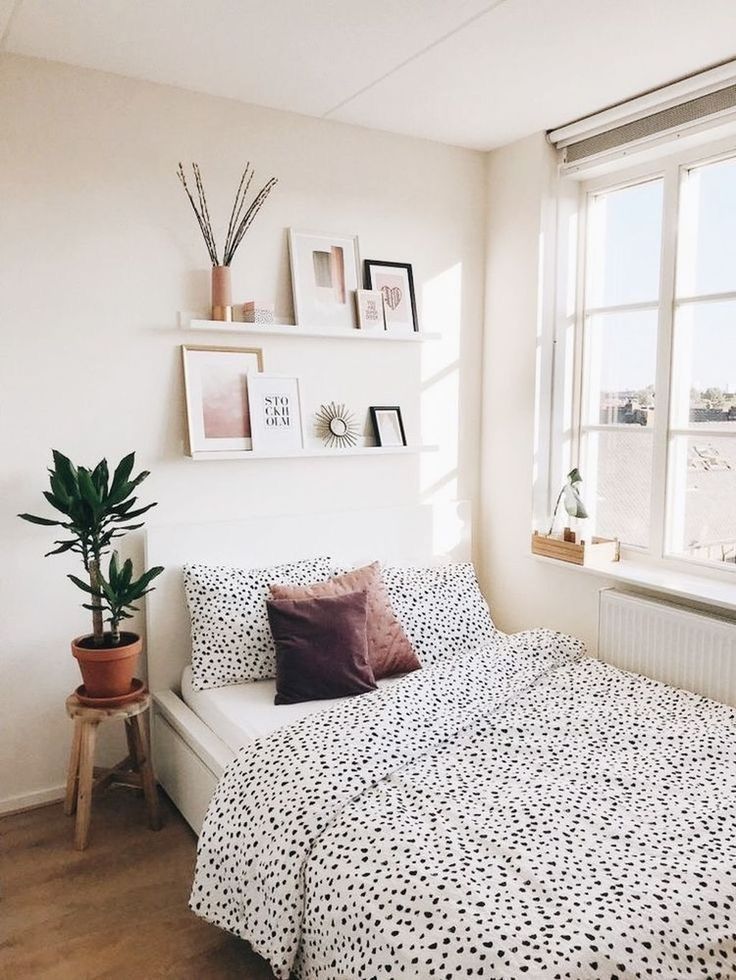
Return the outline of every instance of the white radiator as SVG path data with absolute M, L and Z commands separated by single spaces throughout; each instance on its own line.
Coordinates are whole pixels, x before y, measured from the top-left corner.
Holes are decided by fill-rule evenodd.
M 598 635 L 598 658 L 618 667 L 736 706 L 736 622 L 683 607 L 606 588 L 600 592 Z

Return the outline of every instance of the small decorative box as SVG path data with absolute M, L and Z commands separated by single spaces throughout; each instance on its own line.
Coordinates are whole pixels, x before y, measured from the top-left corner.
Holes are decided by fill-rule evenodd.
M 263 324 L 272 324 L 274 321 L 274 304 L 257 301 L 249 301 L 243 305 L 244 322 L 248 323 Z

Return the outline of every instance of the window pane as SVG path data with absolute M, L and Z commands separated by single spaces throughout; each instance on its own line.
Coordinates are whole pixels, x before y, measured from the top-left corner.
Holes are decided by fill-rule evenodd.
M 624 544 L 646 547 L 649 542 L 650 504 L 652 460 L 652 440 L 650 432 L 638 428 L 631 431 L 588 432 L 585 441 L 585 470 L 583 474 L 587 478 L 582 495 L 590 514 L 592 532 L 605 537 L 617 537 Z
M 651 425 L 653 420 L 657 333 L 657 310 L 601 314 L 587 318 L 585 341 L 585 399 L 584 424 L 620 424 Z
M 670 492 L 669 537 L 672 552 L 686 557 L 718 562 L 736 563 L 736 436 L 717 437 L 706 432 L 697 436 L 677 436 L 672 439 L 670 450 Z
M 682 306 L 678 309 L 676 318 L 673 361 L 672 423 L 675 428 L 684 428 L 691 424 L 708 426 L 714 428 L 720 425 L 733 426 L 736 432 L 736 302 L 712 302 Z
M 591 197 L 588 214 L 589 229 L 587 261 L 588 277 L 586 309 L 657 300 L 659 292 L 663 180 L 653 180 Z
M 678 277 L 678 294 L 687 296 L 732 291 L 736 291 L 736 263 L 734 259 L 734 238 L 736 234 L 736 160 L 733 159 L 688 170 L 683 182 L 680 215 Z

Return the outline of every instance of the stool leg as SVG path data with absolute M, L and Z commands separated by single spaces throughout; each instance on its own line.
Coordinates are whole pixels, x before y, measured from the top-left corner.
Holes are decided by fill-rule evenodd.
M 156 784 L 148 749 L 148 745 L 142 718 L 140 714 L 130 719 L 134 738 L 137 766 L 140 772 L 142 784 L 145 796 L 150 828 L 158 831 L 161 827 Z
M 127 717 L 124 721 L 128 749 L 131 765 L 131 770 L 134 772 L 139 772 L 138 753 L 133 723 L 133 719 Z
M 72 743 L 68 768 L 64 809 L 65 815 L 73 815 L 76 809 L 76 800 L 78 780 L 80 756 L 82 728 L 82 719 L 75 716 Z
M 97 722 L 88 722 L 82 724 L 80 759 L 79 772 L 79 785 L 77 801 L 77 813 L 75 831 L 75 846 L 77 850 L 84 850 L 87 845 L 91 811 L 94 758 L 97 728 Z

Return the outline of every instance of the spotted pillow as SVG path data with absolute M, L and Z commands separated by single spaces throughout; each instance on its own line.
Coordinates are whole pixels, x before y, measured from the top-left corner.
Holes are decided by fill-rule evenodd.
M 196 564 L 183 566 L 185 592 L 191 621 L 192 653 L 192 683 L 195 690 L 201 691 L 237 683 L 273 678 L 276 672 L 276 652 L 268 621 L 266 604 L 271 583 L 305 585 L 329 577 L 334 569 L 331 558 L 319 557 L 258 569 L 246 569 Z
M 496 634 L 488 605 L 479 589 L 473 565 L 468 562 L 431 567 L 383 567 L 382 574 L 391 605 L 423 666 L 430 666 L 445 657 L 461 654 L 488 641 Z

